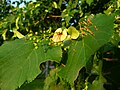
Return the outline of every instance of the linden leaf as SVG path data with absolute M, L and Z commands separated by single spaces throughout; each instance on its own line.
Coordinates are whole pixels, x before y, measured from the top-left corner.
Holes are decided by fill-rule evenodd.
M 75 27 L 71 26 L 68 28 L 68 32 L 71 38 L 73 39 L 77 39 L 79 37 L 79 33 L 78 29 L 77 31 Z
M 35 48 L 33 44 L 33 41 L 28 40 L 24 38 L 22 39 L 17 39 L 13 41 L 4 43 L 1 47 L 0 45 L 0 90 L 14 90 L 19 87 L 25 82 L 30 82 L 36 78 L 41 72 L 40 68 L 39 70 L 39 65 L 44 62 L 47 61 L 51 61 L 60 62 L 62 54 L 62 51 L 60 46 L 50 46 L 44 45 L 44 42 L 40 42 L 38 46 L 40 48 L 36 49 Z
M 114 18 L 113 17 L 102 14 L 99 14 L 97 15 L 91 20 L 93 24 L 94 25 L 89 26 L 89 28 L 95 35 L 96 36 L 91 35 L 91 34 L 87 36 L 81 40 L 82 39 L 72 41 L 72 42 L 69 47 L 67 59 L 67 63 L 66 63 L 65 67 L 62 68 L 59 73 L 59 76 L 64 79 L 72 85 L 76 79 L 78 75 L 80 70 L 85 66 L 91 56 L 92 55 L 102 46 L 107 43 L 110 39 L 114 31 L 113 27 L 114 25 L 113 20 L 114 22 Z M 69 28 L 69 30 L 72 29 L 74 32 L 74 28 L 73 26 L 73 30 L 71 26 L 71 28 Z M 98 30 L 95 30 L 94 26 L 96 26 Z M 70 31 L 69 32 L 71 35 Z

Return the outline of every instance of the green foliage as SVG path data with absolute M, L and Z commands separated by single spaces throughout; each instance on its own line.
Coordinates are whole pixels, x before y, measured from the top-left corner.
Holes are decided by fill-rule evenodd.
M 102 70 L 103 65 L 102 67 L 103 64 L 103 61 L 102 60 L 98 60 L 98 63 L 94 63 L 94 66 L 92 71 L 96 71 L 98 75 L 95 79 L 94 81 L 93 79 L 92 83 L 89 83 L 87 78 L 86 81 L 88 82 L 86 82 L 88 85 L 88 87 L 87 86 L 86 84 L 86 88 L 88 88 L 88 89 L 89 90 L 97 90 L 95 89 L 100 90 L 105 90 L 104 85 L 105 82 L 106 84 L 106 79 L 103 77 Z M 97 58 L 96 57 L 96 59 L 97 59 Z M 95 61 L 96 61 L 96 60 L 95 59 Z M 90 78 L 90 77 L 89 76 L 89 78 Z
M 86 2 L 90 5 L 93 1 L 94 0 L 86 0 Z
M 0 79 L 0 90 L 14 90 L 18 88 L 21 90 L 27 90 L 25 89 L 34 90 L 41 90 L 42 87 L 44 90 L 51 90 L 55 89 L 62 90 L 94 90 L 105 90 L 104 84 L 109 81 L 104 74 L 104 72 L 103 68 L 106 69 L 107 63 L 104 67 L 104 61 L 110 61 L 111 59 L 107 57 L 106 53 L 114 52 L 115 56 L 114 57 L 120 58 L 117 51 L 112 47 L 119 47 L 120 37 L 120 0 L 105 0 L 107 1 L 98 0 L 100 1 L 92 0 L 39 0 L 28 2 L 24 0 L 16 1 L 12 3 L 6 0 L 0 2 L 0 18 Z M 43 76 L 42 78 L 38 79 L 40 74 L 42 73 L 42 69 L 45 67 L 44 62 L 48 61 L 53 62 L 54 68 L 53 70 L 48 70 L 49 73 L 45 80 Z M 26 6 L 19 7 L 23 2 Z M 14 3 L 16 3 L 16 7 L 13 6 Z M 34 85 L 36 88 L 30 86 Z M 37 85 L 43 85 L 40 87 Z M 43 66 L 40 65 L 43 64 Z M 37 82 L 40 81 L 40 83 Z
M 92 89 L 90 90 L 97 90 L 95 89 L 100 90 L 105 90 L 105 88 L 103 86 L 105 82 L 105 81 L 104 77 L 100 75 L 98 80 L 94 80 L 92 85 Z
M 40 63 L 44 62 L 48 60 L 53 60 L 57 62 L 59 62 L 61 58 L 61 54 L 62 54 L 60 47 L 50 47 L 43 43 L 39 43 L 41 44 L 37 46 L 40 48 L 36 49 L 35 48 L 33 44 L 34 42 L 27 40 L 19 39 L 21 40 L 17 40 L 10 42 L 8 42 L 1 46 L 0 49 L 0 71 L 1 71 L 0 75 L 1 79 L 1 83 L 0 85 L 1 89 L 6 90 L 12 90 L 18 87 L 16 86 L 20 86 L 19 87 L 26 81 L 31 82 L 37 75 L 41 73 L 40 69 L 39 68 Z M 11 48 L 8 48 L 9 47 Z
M 92 21 L 93 23 L 94 24 L 87 28 L 91 28 L 89 29 L 92 30 L 95 36 L 91 35 L 86 36 L 86 37 L 81 40 L 81 37 L 79 40 L 75 41 L 74 40 L 70 46 L 70 49 L 68 51 L 68 58 L 66 66 L 60 71 L 60 76 L 62 77 L 72 84 L 74 83 L 74 81 L 77 77 L 80 69 L 85 66 L 91 55 L 93 55 L 95 51 L 99 49 L 100 47 L 106 43 L 107 43 L 111 36 L 113 31 L 113 18 L 109 17 L 105 15 L 100 14 L 98 15 L 94 18 L 93 19 Z M 97 30 L 94 29 L 94 25 L 96 25 L 97 29 Z M 109 27 L 105 27 L 108 25 L 109 25 Z M 104 39 L 101 38 L 104 37 Z M 102 21 L 105 20 L 104 22 Z M 71 68 L 72 67 L 74 68 Z
M 42 80 L 38 80 L 40 79 L 37 80 L 33 80 L 32 82 L 22 85 L 21 88 L 16 89 L 18 90 L 42 90 L 44 85 L 44 81 Z

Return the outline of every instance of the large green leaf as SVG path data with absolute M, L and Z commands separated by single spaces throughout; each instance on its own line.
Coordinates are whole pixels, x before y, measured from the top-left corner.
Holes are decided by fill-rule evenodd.
M 42 44 L 40 44 L 38 49 L 35 49 L 35 46 L 33 45 L 33 41 L 26 40 L 24 39 L 19 39 L 21 40 L 17 40 L 10 42 L 8 42 L 4 44 L 0 47 L 0 86 L 1 90 L 14 90 L 19 86 L 20 86 L 26 81 L 30 82 L 41 72 L 39 68 L 40 63 L 44 62 L 48 60 L 53 60 L 57 62 L 59 62 L 61 58 L 62 54 L 61 48 L 57 46 L 56 47 L 52 47 Z
M 87 28 L 91 29 L 90 30 L 94 32 L 94 36 L 92 35 L 91 34 L 87 36 L 81 40 L 73 41 L 68 52 L 68 58 L 66 66 L 63 68 L 62 69 L 59 73 L 60 76 L 65 79 L 70 83 L 73 84 L 75 79 L 76 79 L 78 75 L 81 68 L 85 66 L 86 63 L 89 59 L 91 55 L 103 45 L 106 43 L 107 43 L 111 36 L 113 32 L 113 19 L 112 17 L 101 14 L 96 15 L 92 20 L 92 22 L 93 24 Z M 95 27 L 96 25 L 97 29 Z

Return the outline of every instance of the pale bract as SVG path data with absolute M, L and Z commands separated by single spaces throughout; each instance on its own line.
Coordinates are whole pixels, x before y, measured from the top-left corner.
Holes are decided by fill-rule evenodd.
M 71 39 L 77 39 L 79 37 L 79 33 L 78 29 L 77 31 L 75 27 L 71 26 L 70 26 L 67 31 L 68 31 L 69 36 L 70 34 Z

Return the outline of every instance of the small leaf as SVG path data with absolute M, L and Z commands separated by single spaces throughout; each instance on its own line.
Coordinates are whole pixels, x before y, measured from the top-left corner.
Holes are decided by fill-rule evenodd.
M 77 31 L 75 27 L 71 26 L 68 28 L 68 32 L 71 38 L 73 39 L 77 39 L 79 37 L 79 33 L 78 29 Z

